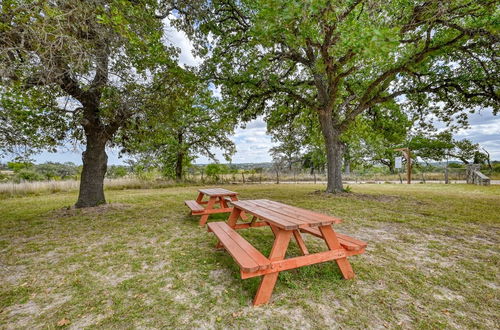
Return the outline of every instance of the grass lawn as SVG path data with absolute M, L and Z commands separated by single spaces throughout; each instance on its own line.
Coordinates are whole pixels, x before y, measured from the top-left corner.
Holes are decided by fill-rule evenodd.
M 226 187 L 239 192 L 242 199 L 267 198 L 342 217 L 345 222 L 335 227 L 338 231 L 366 241 L 369 245 L 365 254 L 349 258 L 357 277 L 350 281 L 343 280 L 334 261 L 281 273 L 270 304 L 254 308 L 251 303 L 260 278 L 240 280 L 237 265 L 226 252 L 214 250 L 215 240 L 212 234 L 197 226 L 198 218 L 189 216 L 182 200 L 195 198 L 197 187 L 139 190 L 107 191 L 109 205 L 87 210 L 66 210 L 75 202 L 76 193 L 62 193 L 0 200 L 0 328 L 56 328 L 59 320 L 69 320 L 69 327 L 136 328 L 256 328 L 479 328 L 490 329 L 499 327 L 500 186 L 483 187 L 462 185 L 353 185 L 351 194 L 329 196 L 316 192 L 322 185 L 244 185 Z M 269 253 L 273 237 L 269 228 L 257 228 L 239 232 L 265 254 Z M 323 250 L 323 241 L 305 234 L 306 243 L 311 251 Z M 296 244 L 291 241 L 290 256 L 299 254 Z M 215 215 L 211 219 L 225 219 L 228 215 Z

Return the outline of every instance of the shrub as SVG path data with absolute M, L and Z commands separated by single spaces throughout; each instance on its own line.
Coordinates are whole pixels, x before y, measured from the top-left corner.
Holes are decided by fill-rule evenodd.
M 28 169 L 22 169 L 18 171 L 14 177 L 14 181 L 16 182 L 27 181 L 41 181 L 45 179 L 46 178 L 42 175 L 32 170 Z
M 128 168 L 124 166 L 120 165 L 110 165 L 107 170 L 106 177 L 111 178 L 120 178 L 125 177 L 128 173 Z

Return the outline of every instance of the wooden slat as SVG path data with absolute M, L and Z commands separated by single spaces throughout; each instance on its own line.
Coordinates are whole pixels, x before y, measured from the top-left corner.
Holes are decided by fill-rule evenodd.
M 322 214 L 311 212 L 306 211 L 308 210 L 293 207 L 285 204 L 275 202 L 268 200 L 256 200 L 260 206 L 273 211 L 284 215 L 290 218 L 296 219 L 311 226 L 316 226 L 327 225 L 337 223 L 339 219 L 332 218 Z
M 304 241 L 300 233 L 300 231 L 294 229 L 293 234 L 298 245 L 303 255 L 308 255 L 309 253 Z
M 341 219 L 299 208 L 276 202 L 264 199 L 260 200 L 249 200 L 236 202 L 232 204 L 263 219 L 275 223 L 278 227 L 291 230 L 292 229 L 309 227 L 310 226 L 319 226 L 342 222 Z
M 183 202 L 193 211 L 191 212 L 197 213 L 205 211 L 205 209 L 202 205 L 198 204 L 195 200 L 187 200 Z
M 249 256 L 259 265 L 261 266 L 260 269 L 265 269 L 270 262 L 268 258 L 267 258 L 247 241 L 234 230 L 228 226 L 225 222 L 221 222 L 220 228 L 222 228 L 227 234 L 230 237 L 242 248 L 246 251 Z
M 323 238 L 321 233 L 318 228 L 302 228 L 301 231 L 312 235 L 321 238 Z
M 272 273 L 275 273 L 287 270 L 324 262 L 338 259 L 347 257 L 346 251 L 342 249 L 338 249 L 336 250 L 331 250 L 308 255 L 290 258 L 271 262 L 270 267 L 264 270 L 260 270 L 252 273 L 241 273 L 242 279 L 245 279 Z
M 337 233 L 336 234 L 337 238 L 338 238 L 341 245 L 347 244 L 345 243 L 349 242 L 350 243 L 360 248 L 357 248 L 353 250 L 358 250 L 362 248 L 366 248 L 367 244 L 366 242 L 358 240 L 354 238 L 343 234 Z
M 238 195 L 238 193 L 226 189 L 220 188 L 207 188 L 203 189 L 199 189 L 198 191 L 209 196 L 213 196 L 217 197 L 222 196 L 233 196 Z
M 335 233 L 338 240 L 341 246 L 350 251 L 358 251 L 363 249 L 367 247 L 367 243 L 356 239 L 349 236 L 337 233 Z M 319 229 L 315 228 L 302 228 L 301 231 L 306 232 L 320 238 L 324 238 L 323 237 Z
M 327 225 L 325 224 L 341 223 L 342 221 L 341 219 L 321 213 L 316 212 L 311 210 L 300 208 L 282 203 L 270 200 L 263 200 L 270 204 L 274 205 L 276 208 L 289 211 L 292 213 L 308 217 L 322 220 L 322 224 Z
M 255 200 L 251 202 L 254 202 L 259 207 L 275 213 L 281 214 L 282 215 L 291 221 L 298 224 L 303 225 L 309 225 L 312 219 L 302 216 L 284 209 L 275 207 L 274 205 L 270 204 L 268 200 Z
M 269 224 L 265 222 L 259 222 L 261 221 L 253 223 L 239 223 L 235 225 L 233 229 L 237 229 L 236 230 L 240 229 L 244 229 L 256 227 L 269 226 Z
M 277 221 L 290 224 L 297 225 L 300 227 L 303 227 L 308 226 L 308 222 L 303 219 L 298 219 L 285 213 L 274 210 L 267 207 L 262 202 L 262 200 L 249 200 L 245 202 L 247 202 L 255 207 L 255 209 L 262 213 L 263 212 L 264 212 L 275 217 L 276 217 Z
M 261 208 L 249 201 L 238 201 L 233 203 L 233 205 L 238 208 L 258 217 L 261 219 L 272 223 L 278 227 L 289 230 L 297 229 L 301 226 L 298 223 L 280 214 Z
M 237 202 L 233 202 L 233 205 L 240 209 L 258 217 L 263 220 L 269 219 L 270 221 L 278 226 L 288 229 L 298 228 L 295 223 L 291 223 L 287 218 L 279 214 L 274 214 L 264 209 L 260 208 L 250 201 L 239 201 Z
M 209 231 L 212 231 L 217 237 L 225 248 L 232 256 L 240 267 L 243 272 L 253 272 L 267 268 L 270 263 L 270 261 L 264 256 L 242 237 L 238 234 L 225 223 L 223 222 L 214 222 L 208 224 Z

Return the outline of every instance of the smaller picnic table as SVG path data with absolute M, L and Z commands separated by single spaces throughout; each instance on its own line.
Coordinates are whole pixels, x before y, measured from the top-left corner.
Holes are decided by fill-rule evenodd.
M 234 208 L 228 205 L 229 202 L 238 201 L 237 192 L 236 192 L 221 188 L 206 188 L 198 190 L 199 194 L 196 200 L 186 200 L 185 203 L 191 210 L 191 215 L 201 215 L 199 224 L 202 228 L 206 223 L 210 214 L 221 213 L 230 213 Z M 203 200 L 206 195 L 209 200 Z M 214 207 L 219 206 L 218 209 Z
M 233 202 L 233 209 L 227 222 L 213 222 L 208 224 L 208 230 L 214 233 L 218 240 L 217 246 L 225 248 L 232 256 L 240 267 L 241 277 L 243 279 L 259 276 L 263 277 L 252 304 L 257 305 L 268 303 L 280 272 L 313 264 L 329 261 L 335 261 L 339 267 L 343 277 L 348 280 L 355 276 L 347 257 L 358 254 L 364 253 L 367 243 L 335 232 L 332 225 L 340 223 L 341 219 L 316 212 L 265 199 L 259 200 L 247 200 Z M 270 226 L 275 238 L 269 257 L 265 256 L 234 230 L 260 226 Z M 300 233 L 308 233 L 323 239 L 328 247 L 327 251 L 310 254 Z M 302 255 L 284 259 L 292 236 L 295 238 Z M 252 216 L 251 222 L 237 223 L 242 212 Z

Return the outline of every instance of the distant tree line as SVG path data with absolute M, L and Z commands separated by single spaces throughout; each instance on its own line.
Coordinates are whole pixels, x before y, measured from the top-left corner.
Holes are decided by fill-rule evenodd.
M 54 162 L 48 162 L 40 164 L 35 164 L 31 162 L 9 162 L 4 164 L 0 164 L 0 182 L 10 181 L 14 182 L 33 181 L 40 181 L 80 179 L 82 169 L 82 165 L 76 165 L 71 162 L 60 163 Z M 129 166 L 118 165 L 112 165 L 108 167 L 106 175 L 107 178 L 121 178 L 131 173 Z

